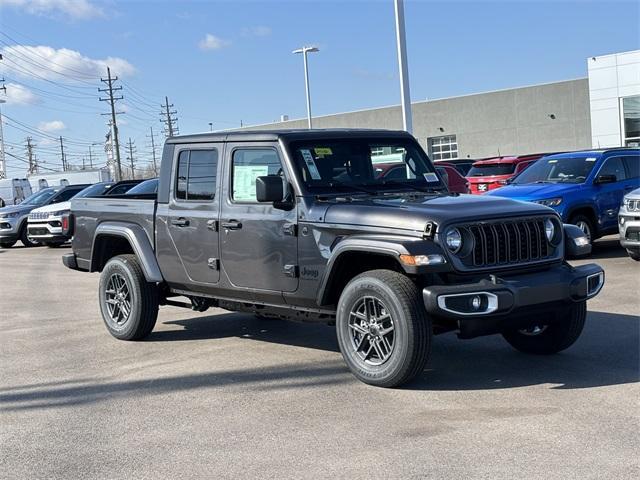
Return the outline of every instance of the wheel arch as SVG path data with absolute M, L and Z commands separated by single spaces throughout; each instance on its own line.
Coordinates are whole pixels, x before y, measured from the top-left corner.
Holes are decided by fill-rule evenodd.
M 162 282 L 163 278 L 150 241 L 143 228 L 138 225 L 121 222 L 106 222 L 101 224 L 96 228 L 91 251 L 91 263 L 89 271 L 93 272 L 102 270 L 109 259 L 122 254 L 134 254 L 138 259 L 147 282 Z
M 598 216 L 594 205 L 588 204 L 580 204 L 572 206 L 568 211 L 567 218 L 567 223 L 569 223 L 574 216 L 579 215 L 584 215 L 590 219 L 594 230 L 593 235 L 597 236 L 599 231 Z
M 404 265 L 400 261 L 400 255 L 426 255 L 435 253 L 442 254 L 441 249 L 432 242 L 418 238 L 353 236 L 343 240 L 335 246 L 329 259 L 323 276 L 317 296 L 317 302 L 318 306 L 329 305 L 335 305 L 343 289 L 352 278 L 366 271 L 380 269 L 386 269 L 409 275 L 416 275 L 428 273 L 435 270 L 442 270 L 444 267 L 420 267 Z

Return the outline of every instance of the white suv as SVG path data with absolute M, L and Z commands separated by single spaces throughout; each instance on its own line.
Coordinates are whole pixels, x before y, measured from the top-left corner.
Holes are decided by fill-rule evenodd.
M 69 237 L 62 234 L 62 216 L 70 211 L 70 199 L 79 194 L 89 190 L 99 184 L 90 186 L 84 185 L 71 185 L 63 188 L 56 196 L 51 204 L 32 210 L 29 214 L 27 227 L 28 237 L 33 241 L 49 246 L 58 246 L 69 240 Z

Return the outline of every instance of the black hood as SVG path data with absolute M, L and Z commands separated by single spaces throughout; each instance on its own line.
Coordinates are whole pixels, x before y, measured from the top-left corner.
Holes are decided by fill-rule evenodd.
M 480 195 L 446 195 L 444 196 L 411 196 L 386 198 L 378 197 L 356 199 L 347 203 L 336 203 L 330 206 L 326 212 L 324 221 L 329 223 L 403 229 L 422 232 L 427 221 L 435 222 L 439 226 L 444 224 L 500 218 L 541 214 L 556 214 L 552 209 L 533 203 L 517 201 L 505 198 Z

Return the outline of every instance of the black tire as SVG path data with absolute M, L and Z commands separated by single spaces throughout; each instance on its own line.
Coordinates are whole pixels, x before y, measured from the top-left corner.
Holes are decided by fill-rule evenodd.
M 12 241 L 10 241 L 0 242 L 0 248 L 10 248 L 18 241 L 14 240 Z
M 26 221 L 25 221 L 20 231 L 20 240 L 24 246 L 28 248 L 37 246 L 39 242 L 35 242 L 29 239 Z
M 128 254 L 114 257 L 107 262 L 100 276 L 99 291 L 99 304 L 104 323 L 113 337 L 123 340 L 140 340 L 148 336 L 154 328 L 157 319 L 159 302 L 159 290 L 156 284 L 147 282 L 139 262 L 135 255 Z M 123 316 L 121 323 L 114 319 L 111 314 L 116 310 L 113 306 L 111 312 L 107 298 L 107 290 L 113 292 L 111 283 L 115 277 L 124 281 L 129 293 L 129 310 L 126 316 L 120 309 L 118 314 Z M 110 292 L 109 297 L 114 296 Z
M 360 380 L 368 384 L 384 387 L 397 387 L 411 380 L 423 371 L 430 355 L 432 335 L 431 323 L 421 302 L 421 295 L 415 284 L 406 276 L 390 270 L 373 270 L 357 276 L 350 281 L 343 291 L 338 303 L 336 322 L 338 344 L 344 359 L 352 373 Z M 357 329 L 363 328 L 357 319 L 360 314 L 357 310 L 358 306 L 366 306 L 367 299 L 374 299 L 379 303 L 380 318 L 389 316 L 387 327 L 370 326 L 368 334 L 360 333 Z M 380 343 L 385 342 L 389 355 L 381 364 L 371 364 L 373 358 L 362 357 L 356 344 L 359 340 L 361 348 L 372 350 L 374 342 L 380 349 Z M 379 334 L 391 325 L 393 326 L 391 342 L 382 339 Z M 367 340 L 376 336 L 373 343 Z M 366 313 L 365 318 L 372 318 Z M 381 360 L 379 355 L 375 360 Z
M 557 353 L 568 348 L 576 342 L 582 332 L 585 323 L 587 310 L 585 301 L 575 304 L 570 307 L 566 316 L 562 319 L 548 325 L 540 325 L 541 331 L 538 333 L 533 332 L 525 333 L 521 330 L 514 330 L 503 333 L 503 336 L 510 345 L 516 349 L 525 353 L 545 355 Z
M 636 261 L 640 261 L 640 249 L 627 249 L 627 252 L 630 258 Z
M 591 245 L 597 237 L 597 233 L 594 225 L 592 220 L 587 216 L 582 214 L 578 214 L 570 217 L 569 223 L 578 226 L 585 233 L 589 240 L 589 242 Z

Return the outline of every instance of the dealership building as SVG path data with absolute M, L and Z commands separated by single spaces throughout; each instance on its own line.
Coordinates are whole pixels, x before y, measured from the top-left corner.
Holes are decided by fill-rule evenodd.
M 433 159 L 468 158 L 481 158 L 499 155 L 574 150 L 590 148 L 629 146 L 640 146 L 640 50 L 587 58 L 587 77 L 576 79 L 448 98 L 412 102 L 413 133 Z M 313 117 L 313 128 L 367 128 L 402 129 L 402 115 L 400 105 Z M 307 128 L 307 119 L 298 119 L 246 127 L 247 129 Z

